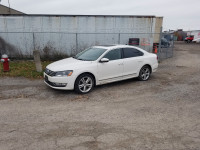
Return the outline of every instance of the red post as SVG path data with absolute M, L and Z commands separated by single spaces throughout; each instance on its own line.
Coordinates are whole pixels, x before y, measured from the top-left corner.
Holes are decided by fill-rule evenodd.
M 10 70 L 9 67 L 9 61 L 11 60 L 9 60 L 7 55 L 5 54 L 3 55 L 2 56 L 1 61 L 3 64 L 3 71 L 6 72 Z

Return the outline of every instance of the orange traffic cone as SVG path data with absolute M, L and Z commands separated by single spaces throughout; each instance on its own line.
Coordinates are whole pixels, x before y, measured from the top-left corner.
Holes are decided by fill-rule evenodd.
M 157 53 L 157 46 L 155 46 L 155 51 L 154 51 L 156 55 Z

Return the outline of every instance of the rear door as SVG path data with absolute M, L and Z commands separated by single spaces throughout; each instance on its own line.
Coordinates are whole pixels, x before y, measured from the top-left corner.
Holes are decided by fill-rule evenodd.
M 143 57 L 144 53 L 134 48 L 123 48 L 123 61 L 124 59 L 123 63 L 124 65 L 123 78 L 129 78 L 138 76 L 141 66 L 142 68 L 143 62 L 144 64 Z

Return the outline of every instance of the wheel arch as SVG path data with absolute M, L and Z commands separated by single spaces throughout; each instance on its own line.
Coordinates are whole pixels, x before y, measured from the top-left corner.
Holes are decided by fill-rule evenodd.
M 150 69 L 151 74 L 152 72 L 152 68 L 150 64 L 146 64 L 142 66 L 141 69 L 145 66 L 148 66 Z
M 94 74 L 90 72 L 85 72 L 81 73 L 77 76 L 75 81 L 74 84 L 75 84 L 78 77 L 84 74 L 88 74 L 92 76 L 94 80 L 94 86 L 96 86 L 96 78 Z

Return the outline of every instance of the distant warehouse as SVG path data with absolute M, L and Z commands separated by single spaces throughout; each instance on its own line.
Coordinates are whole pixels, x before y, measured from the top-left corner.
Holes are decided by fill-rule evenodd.
M 87 47 L 95 45 L 120 44 L 130 44 L 138 46 L 148 51 L 152 51 L 153 47 L 153 43 L 159 43 L 160 31 L 162 24 L 163 18 L 154 16 L 138 16 L 100 15 L 0 15 L 0 53 L 7 53 L 12 56 L 20 54 L 23 55 L 32 55 L 32 51 L 35 49 L 41 50 L 41 52 L 57 52 L 66 54 L 71 55 L 76 53 Z

